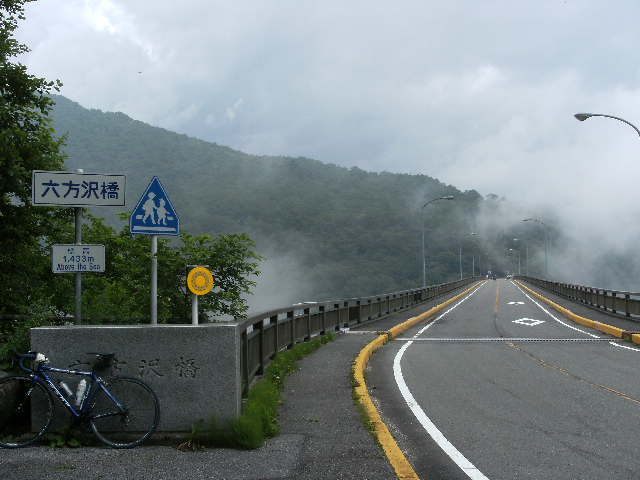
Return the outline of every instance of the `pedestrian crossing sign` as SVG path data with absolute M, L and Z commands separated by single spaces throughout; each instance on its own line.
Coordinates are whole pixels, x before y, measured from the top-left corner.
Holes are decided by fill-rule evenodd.
M 158 178 L 154 176 L 138 202 L 130 218 L 130 230 L 132 234 L 163 235 L 180 235 L 179 218 L 168 196 Z

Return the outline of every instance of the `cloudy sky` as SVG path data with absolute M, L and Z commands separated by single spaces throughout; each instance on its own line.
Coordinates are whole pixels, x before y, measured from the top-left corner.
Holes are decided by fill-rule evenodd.
M 64 81 L 63 94 L 87 107 L 123 112 L 142 121 L 252 153 L 305 156 L 327 162 L 369 170 L 428 174 L 464 189 L 503 195 L 542 211 L 544 206 L 557 209 L 573 233 L 595 242 L 605 238 L 615 247 L 637 238 L 640 209 L 636 185 L 640 175 L 640 139 L 630 127 L 614 120 L 595 118 L 579 123 L 573 113 L 588 111 L 618 115 L 640 125 L 640 5 L 637 1 L 541 0 L 530 1 L 412 0 L 394 2 L 327 0 L 273 0 L 251 1 L 187 0 L 41 0 L 30 5 L 18 36 L 33 49 L 22 61 L 35 73 Z M 610 240 L 612 228 L 621 234 Z

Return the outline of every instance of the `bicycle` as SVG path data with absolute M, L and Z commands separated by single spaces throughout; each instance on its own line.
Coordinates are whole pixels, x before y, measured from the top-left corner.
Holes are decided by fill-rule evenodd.
M 49 366 L 49 361 L 43 353 L 32 352 L 18 355 L 16 351 L 21 369 L 30 375 L 12 375 L 0 379 L 0 447 L 15 448 L 27 446 L 39 440 L 50 426 L 54 416 L 53 392 L 72 415 L 72 425 L 87 424 L 100 441 L 112 448 L 132 448 L 147 440 L 157 428 L 160 416 L 159 403 L 156 395 L 145 383 L 135 378 L 120 376 L 104 379 L 99 374 L 109 370 L 115 354 L 87 353 L 95 358 L 90 372 Z M 66 384 L 51 377 L 48 373 L 56 373 L 80 376 L 87 379 L 80 381 L 76 396 Z M 30 359 L 34 360 L 30 369 L 24 362 Z

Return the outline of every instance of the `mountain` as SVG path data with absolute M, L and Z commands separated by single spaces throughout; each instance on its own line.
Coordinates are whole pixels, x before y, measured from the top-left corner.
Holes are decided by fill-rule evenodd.
M 484 200 L 475 190 L 463 192 L 424 175 L 367 172 L 357 168 L 346 168 L 306 158 L 256 156 L 145 124 L 123 114 L 86 109 L 63 96 L 55 96 L 56 107 L 52 115 L 56 132 L 67 135 L 67 169 L 82 168 L 87 172 L 127 174 L 127 210 L 132 209 L 152 176 L 159 176 L 180 217 L 182 228 L 192 233 L 248 233 L 256 240 L 258 252 L 268 257 L 265 265 L 274 296 L 311 299 L 342 298 L 417 287 L 421 284 L 421 207 L 425 200 L 444 195 L 455 195 L 455 201 L 435 203 L 426 209 L 426 236 L 430 283 L 450 280 L 458 275 L 458 244 L 462 235 L 469 232 L 476 212 Z M 107 208 L 93 212 L 117 224 L 116 211 Z M 463 271 L 471 272 L 471 258 L 465 254 Z

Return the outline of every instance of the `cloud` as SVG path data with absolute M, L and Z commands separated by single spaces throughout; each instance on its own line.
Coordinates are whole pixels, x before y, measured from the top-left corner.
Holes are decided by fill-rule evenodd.
M 232 122 L 232 120 L 233 122 L 238 114 L 238 113 L 244 102 L 242 98 L 236 100 L 233 105 L 230 106 L 225 109 L 225 115 L 228 121 Z
M 640 214 L 635 182 L 640 175 L 640 141 L 628 127 L 612 120 L 592 119 L 580 124 L 571 116 L 578 111 L 609 112 L 640 123 L 640 60 L 638 51 L 640 4 L 630 0 L 610 4 L 593 0 L 577 2 L 542 1 L 440 2 L 414 0 L 393 4 L 374 1 L 300 0 L 229 2 L 220 0 L 158 1 L 92 0 L 53 0 L 30 3 L 20 37 L 34 50 L 23 59 L 33 72 L 65 82 L 62 93 L 88 107 L 123 111 L 134 118 L 256 154 L 303 156 L 368 170 L 427 174 L 462 188 L 503 194 L 535 211 L 547 209 L 556 212 L 569 238 L 621 252 L 640 235 L 634 221 Z

